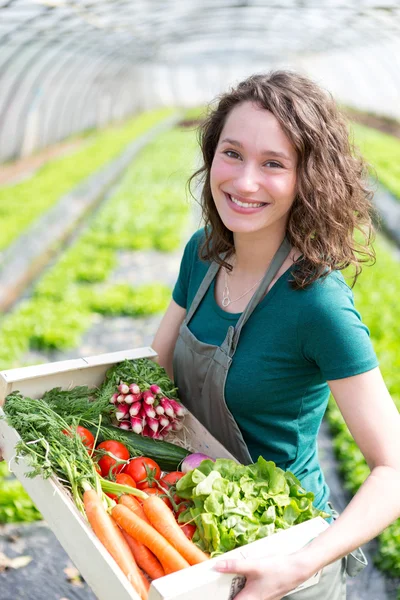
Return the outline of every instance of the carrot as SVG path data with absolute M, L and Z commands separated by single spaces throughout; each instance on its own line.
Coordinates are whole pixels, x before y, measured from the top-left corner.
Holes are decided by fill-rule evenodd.
M 112 510 L 112 516 L 121 528 L 132 537 L 146 546 L 154 553 L 160 562 L 165 572 L 171 573 L 189 567 L 189 564 L 169 542 L 156 530 L 124 505 L 118 504 Z
M 83 499 L 86 514 L 89 522 L 94 532 L 100 541 L 111 555 L 128 579 L 142 600 L 147 600 L 147 592 L 142 581 L 140 573 L 128 544 L 114 521 L 104 508 L 100 498 L 94 489 L 88 489 L 84 492 Z
M 129 534 L 122 530 L 124 536 L 131 550 L 136 562 L 140 568 L 144 570 L 151 579 L 156 579 L 164 576 L 165 574 L 164 570 L 160 563 L 153 553 L 143 544 L 132 538 Z
M 148 523 L 151 523 L 146 516 L 142 507 L 141 503 L 135 498 L 132 495 L 124 494 L 119 497 L 119 504 L 122 504 L 132 510 L 136 515 L 140 517 Z
M 176 521 L 173 513 L 160 497 L 156 496 L 149 496 L 143 503 L 143 509 L 150 522 L 153 526 L 191 565 L 197 564 L 201 562 L 204 562 L 210 558 L 191 541 L 187 538 Z

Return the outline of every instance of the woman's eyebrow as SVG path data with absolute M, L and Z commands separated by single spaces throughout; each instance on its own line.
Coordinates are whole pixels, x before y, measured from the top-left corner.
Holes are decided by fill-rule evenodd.
M 280 152 L 272 150 L 265 150 L 260 153 L 263 155 L 273 156 L 275 157 L 282 158 L 287 160 L 291 160 L 289 156 L 282 152 Z M 239 141 L 229 138 L 225 138 L 220 142 L 223 143 L 227 143 L 237 147 L 243 149 L 243 144 Z

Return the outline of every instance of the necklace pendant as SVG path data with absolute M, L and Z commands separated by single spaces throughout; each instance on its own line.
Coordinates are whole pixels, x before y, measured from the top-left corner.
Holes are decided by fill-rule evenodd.
M 225 309 L 231 302 L 231 300 L 229 296 L 229 290 L 226 285 L 223 291 L 222 305 Z

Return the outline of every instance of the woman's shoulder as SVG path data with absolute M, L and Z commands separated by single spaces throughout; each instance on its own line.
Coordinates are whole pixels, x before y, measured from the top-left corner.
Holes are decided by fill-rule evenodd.
M 293 295 L 295 295 L 302 310 L 309 311 L 313 314 L 320 312 L 326 312 L 340 308 L 354 306 L 354 300 L 353 293 L 346 281 L 343 275 L 340 271 L 332 271 L 327 275 L 317 280 L 303 290 L 293 290 Z

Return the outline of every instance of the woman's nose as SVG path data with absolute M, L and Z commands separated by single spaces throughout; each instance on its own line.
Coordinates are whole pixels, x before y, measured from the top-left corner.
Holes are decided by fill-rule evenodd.
M 250 164 L 244 164 L 240 172 L 235 180 L 234 185 L 238 192 L 247 193 L 252 193 L 257 192 L 260 186 L 259 183 L 259 176 L 258 169 L 254 166 Z

